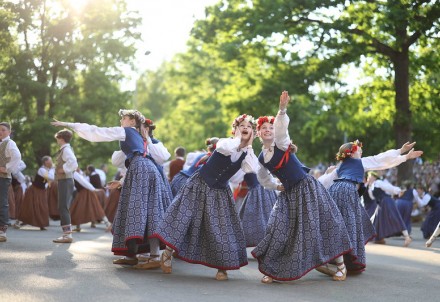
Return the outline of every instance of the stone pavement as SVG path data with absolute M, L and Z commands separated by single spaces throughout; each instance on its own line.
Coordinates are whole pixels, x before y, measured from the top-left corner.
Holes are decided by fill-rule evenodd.
M 176 260 L 173 264 L 173 274 L 163 275 L 160 269 L 150 270 L 138 270 L 112 264 L 112 260 L 117 258 L 110 253 L 111 243 L 111 235 L 104 232 L 104 224 L 98 224 L 96 228 L 90 228 L 90 224 L 82 226 L 83 231 L 74 235 L 74 244 L 56 244 L 51 241 L 60 235 L 60 228 L 57 222 L 52 222 L 46 231 L 27 226 L 19 230 L 8 229 L 8 241 L 0 244 L 0 301 L 20 302 L 25 301 L 139 301 L 258 301 L 397 301 L 440 301 L 440 239 L 429 249 L 424 246 L 426 240 L 422 238 L 419 225 L 413 226 L 413 243 L 407 248 L 403 248 L 403 238 L 389 238 L 386 245 L 367 244 L 367 270 L 360 275 L 350 276 L 343 282 L 334 282 L 328 276 L 312 271 L 299 280 L 267 285 L 260 282 L 262 275 L 258 270 L 256 260 L 252 258 L 248 249 L 249 265 L 235 271 L 229 271 L 229 281 L 215 281 L 216 270 Z

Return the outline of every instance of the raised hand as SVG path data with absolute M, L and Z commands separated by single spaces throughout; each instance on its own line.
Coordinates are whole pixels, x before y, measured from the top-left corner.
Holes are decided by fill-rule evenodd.
M 290 98 L 288 94 L 288 91 L 283 91 L 280 97 L 280 101 L 279 108 L 281 110 L 285 110 L 287 107 L 288 102 L 289 104 Z
M 411 149 L 408 153 L 407 155 L 406 153 L 406 159 L 408 160 L 420 157 L 423 153 L 423 151 L 416 151 L 413 149 Z
M 66 122 L 62 122 L 55 119 L 53 120 L 55 121 L 51 122 L 51 125 L 60 127 L 64 127 L 68 125 L 67 124 Z
M 416 143 L 417 142 L 409 143 L 411 142 L 407 142 L 401 147 L 400 152 L 401 155 L 404 154 L 412 149 Z

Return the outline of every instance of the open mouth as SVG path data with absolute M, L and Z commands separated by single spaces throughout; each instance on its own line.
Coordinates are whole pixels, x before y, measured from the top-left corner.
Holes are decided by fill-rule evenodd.
M 242 131 L 242 134 L 249 134 L 249 132 L 247 131 Z

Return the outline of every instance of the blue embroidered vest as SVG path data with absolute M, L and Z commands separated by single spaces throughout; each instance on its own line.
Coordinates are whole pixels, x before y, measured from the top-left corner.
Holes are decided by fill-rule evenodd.
M 126 154 L 128 160 L 129 160 L 137 153 L 143 154 L 144 152 L 144 148 L 143 139 L 139 132 L 136 129 L 128 127 L 125 127 L 124 130 L 125 130 L 126 136 L 125 141 L 120 141 L 120 147 L 122 151 Z
M 274 148 L 274 154 L 270 161 L 266 163 L 264 161 L 264 156 L 262 151 L 258 158 L 260 163 L 270 171 L 274 175 L 280 180 L 286 190 L 291 188 L 301 180 L 305 178 L 310 170 L 310 169 L 302 164 L 299 160 L 294 153 L 288 153 L 289 160 L 283 165 L 279 169 L 275 169 L 282 159 L 285 153 L 275 145 Z
M 364 170 L 361 159 L 349 158 L 347 158 L 342 162 L 337 171 L 338 177 L 338 179 L 334 181 L 341 180 L 346 180 L 351 181 L 357 183 L 362 183 L 363 181 L 365 171 Z
M 227 187 L 229 179 L 241 168 L 241 164 L 247 154 L 245 151 L 236 162 L 232 162 L 230 156 L 226 156 L 216 151 L 214 152 L 205 164 L 200 168 L 199 172 L 202 178 L 203 178 L 210 188 L 223 189 Z

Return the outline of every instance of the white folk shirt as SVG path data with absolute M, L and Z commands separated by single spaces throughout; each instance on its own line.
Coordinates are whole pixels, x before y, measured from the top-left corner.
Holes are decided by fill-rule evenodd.
M 2 142 L 6 141 L 10 141 L 9 142 L 6 147 L 5 152 L 5 156 L 9 158 L 10 158 L 10 160 L 5 166 L 7 173 L 13 174 L 18 172 L 22 170 L 20 170 L 21 158 L 21 154 L 16 144 L 13 140 L 10 139 L 10 136 L 8 136 L 2 140 Z

